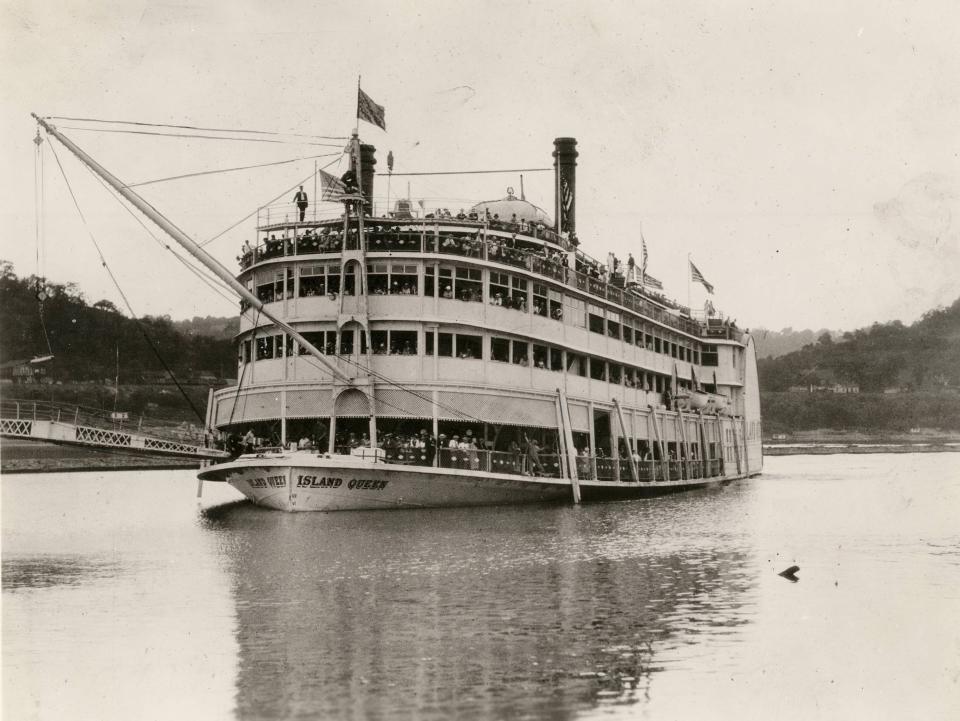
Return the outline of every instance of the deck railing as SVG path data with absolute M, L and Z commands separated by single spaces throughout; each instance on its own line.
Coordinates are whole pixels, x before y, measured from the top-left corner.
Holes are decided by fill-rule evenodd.
M 523 269 L 598 298 L 610 301 L 648 318 L 694 336 L 741 340 L 740 330 L 720 319 L 712 319 L 706 324 L 680 313 L 680 307 L 658 294 L 655 299 L 650 292 L 623 288 L 623 277 L 615 276 L 609 281 L 567 266 L 563 254 L 556 252 L 546 255 L 542 248 L 522 247 L 522 240 L 514 240 L 495 235 L 482 236 L 483 226 L 475 224 L 463 233 L 438 235 L 434 224 L 420 224 L 367 230 L 367 253 L 389 252 L 424 253 L 458 256 Z M 270 259 L 311 254 L 340 254 L 346 242 L 348 248 L 356 245 L 356 233 L 344 235 L 342 230 L 334 229 L 324 234 L 272 239 L 243 253 L 238 259 L 242 269 Z
M 491 451 L 478 449 L 440 448 L 433 453 L 424 447 L 398 447 L 366 452 L 362 449 L 338 446 L 335 452 L 362 458 L 374 462 L 508 474 L 558 478 L 563 478 L 565 459 L 554 453 L 540 453 L 533 456 L 525 452 Z M 659 482 L 721 477 L 724 472 L 723 460 L 719 459 L 705 460 L 636 460 L 637 482 Z M 596 456 L 576 456 L 577 477 L 581 480 L 592 480 L 616 482 L 633 482 L 630 460 Z

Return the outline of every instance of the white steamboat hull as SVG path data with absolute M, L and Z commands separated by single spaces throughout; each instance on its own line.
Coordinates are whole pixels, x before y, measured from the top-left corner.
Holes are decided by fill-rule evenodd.
M 321 457 L 311 452 L 242 457 L 232 462 L 209 467 L 199 473 L 200 480 L 227 482 L 255 504 L 283 511 L 326 511 L 498 505 L 560 501 L 568 501 L 573 497 L 570 481 L 553 478 L 496 474 L 475 471 L 369 462 L 346 456 Z M 657 495 L 724 483 L 732 478 L 714 478 L 644 483 L 585 481 L 579 484 L 584 501 Z

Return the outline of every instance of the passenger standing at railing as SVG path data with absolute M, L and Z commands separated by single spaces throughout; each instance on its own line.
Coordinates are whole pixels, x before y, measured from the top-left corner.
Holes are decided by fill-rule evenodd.
M 299 210 L 299 217 L 300 223 L 304 221 L 306 211 L 308 207 L 308 197 L 304 190 L 302 184 L 293 199 Z

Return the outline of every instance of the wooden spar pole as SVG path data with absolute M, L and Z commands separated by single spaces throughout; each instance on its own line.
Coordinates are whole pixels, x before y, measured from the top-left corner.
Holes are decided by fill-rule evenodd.
M 57 131 L 55 127 L 36 115 L 32 114 L 39 124 L 117 191 L 121 195 L 142 212 L 180 245 L 259 312 L 292 336 L 338 379 L 349 384 L 352 380 L 329 362 L 316 348 L 291 326 L 266 309 L 265 304 L 238 282 L 231 273 L 190 238 L 142 198 L 95 161 L 71 141 Z
M 352 385 L 352 379 L 338 369 L 315 347 L 291 326 L 266 309 L 265 304 L 249 291 L 221 264 L 151 205 L 87 154 L 50 124 L 35 114 L 31 113 L 38 123 L 129 202 L 142 212 L 187 251 L 252 306 L 279 327 L 288 333 L 324 366 L 334 377 L 342 382 Z
M 631 439 L 628 434 L 623 415 L 621 406 L 615 397 L 613 402 L 623 435 L 623 438 L 627 447 L 630 471 L 633 482 L 638 482 L 639 478 L 638 471 L 632 448 L 630 442 Z
M 562 451 L 566 454 L 568 474 L 572 488 L 574 503 L 579 504 L 581 500 L 581 495 L 576 452 L 573 441 L 572 432 L 566 395 L 562 389 L 557 388 L 556 406 Z

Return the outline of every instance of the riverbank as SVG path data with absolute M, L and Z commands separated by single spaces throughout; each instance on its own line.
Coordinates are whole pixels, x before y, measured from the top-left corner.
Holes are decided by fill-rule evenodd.
M 3 439 L 0 443 L 0 474 L 55 472 L 77 472 L 131 470 L 149 470 L 199 468 L 199 463 L 196 459 L 140 455 L 124 451 L 111 451 L 93 450 L 78 446 L 63 445 L 41 441 L 34 441 L 15 439 Z
M 907 433 L 873 433 L 861 431 L 840 431 L 829 429 L 820 429 L 811 431 L 803 431 L 763 438 L 763 450 L 765 455 L 795 455 L 799 454 L 818 455 L 840 453 L 919 453 L 960 451 L 960 433 L 942 431 L 934 429 L 923 429 Z

